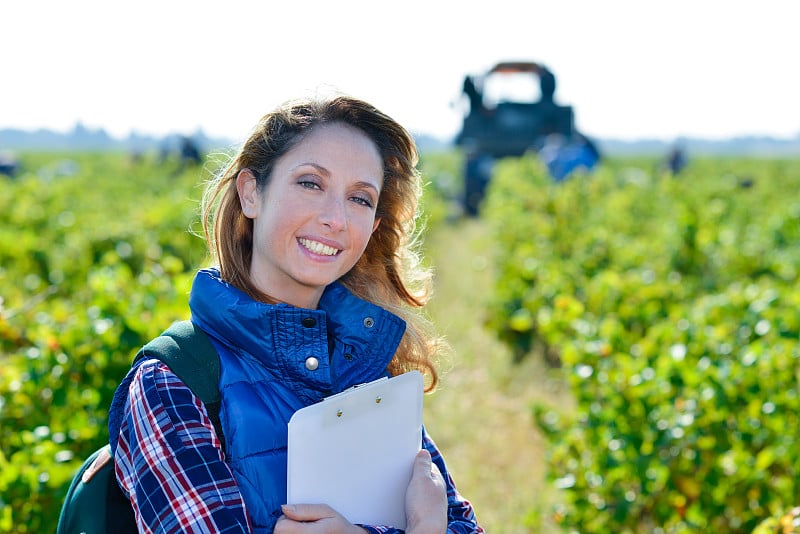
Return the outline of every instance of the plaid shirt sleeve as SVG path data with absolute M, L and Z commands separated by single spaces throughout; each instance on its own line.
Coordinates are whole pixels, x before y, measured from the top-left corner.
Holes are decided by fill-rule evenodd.
M 205 533 L 214 532 L 237 533 L 251 530 L 245 506 L 232 473 L 222 456 L 221 446 L 202 402 L 161 362 L 150 360 L 139 367 L 129 389 L 129 399 L 125 407 L 115 459 L 117 479 L 132 502 L 139 531 L 145 533 Z
M 460 495 L 457 490 L 453 479 L 448 470 L 441 454 L 434 442 L 423 428 L 423 447 L 430 452 L 432 460 L 440 470 L 447 487 L 448 511 L 448 519 L 447 534 L 481 534 L 485 531 L 478 523 L 471 503 Z M 402 530 L 391 527 L 360 525 L 372 534 L 403 534 Z

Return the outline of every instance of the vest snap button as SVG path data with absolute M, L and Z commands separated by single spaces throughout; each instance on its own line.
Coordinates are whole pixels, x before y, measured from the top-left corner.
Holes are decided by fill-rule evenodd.
M 372 328 L 374 325 L 374 319 L 371 317 L 366 317 L 363 322 L 364 326 L 368 328 Z
M 301 323 L 304 327 L 309 328 L 316 326 L 316 320 L 312 317 L 306 317 L 301 320 Z
M 312 356 L 313 357 L 308 357 L 305 361 L 305 366 L 307 370 L 312 371 L 316 370 L 319 366 L 319 362 L 317 358 Z

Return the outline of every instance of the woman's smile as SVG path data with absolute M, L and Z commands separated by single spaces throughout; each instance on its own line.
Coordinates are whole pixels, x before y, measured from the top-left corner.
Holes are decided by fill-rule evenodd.
M 302 247 L 315 255 L 326 256 L 334 256 L 340 253 L 341 249 L 326 244 L 319 241 L 303 238 L 298 238 L 298 241 Z

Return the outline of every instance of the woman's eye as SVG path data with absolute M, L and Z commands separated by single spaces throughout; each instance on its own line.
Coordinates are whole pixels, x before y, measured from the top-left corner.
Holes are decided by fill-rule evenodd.
M 351 200 L 357 203 L 366 207 L 373 207 L 373 202 L 369 198 L 357 196 L 353 196 L 355 197 L 351 197 Z
M 316 182 L 311 180 L 304 179 L 299 181 L 298 184 L 302 187 L 309 189 L 321 189 L 320 185 Z

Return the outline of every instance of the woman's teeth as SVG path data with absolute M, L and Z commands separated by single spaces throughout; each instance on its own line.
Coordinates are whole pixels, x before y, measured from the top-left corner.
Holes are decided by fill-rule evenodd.
M 312 252 L 316 254 L 328 256 L 332 256 L 338 253 L 340 251 L 337 249 L 318 242 L 306 239 L 299 239 L 299 242 L 307 249 Z

